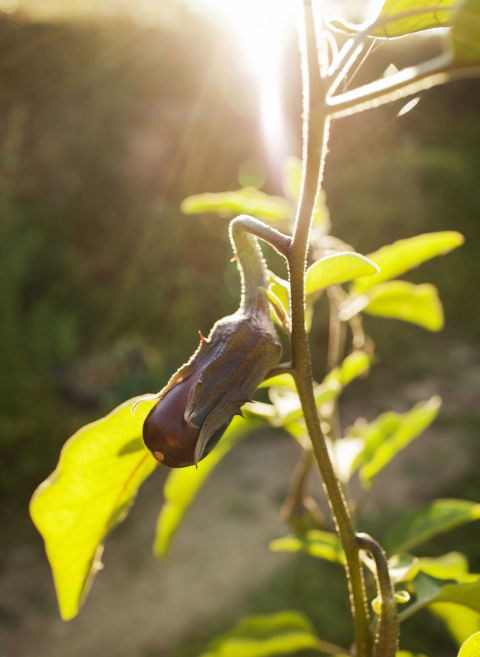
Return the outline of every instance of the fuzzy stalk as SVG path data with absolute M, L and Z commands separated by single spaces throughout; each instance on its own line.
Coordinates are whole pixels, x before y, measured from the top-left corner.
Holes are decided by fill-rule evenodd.
M 313 14 L 310 1 L 304 3 L 304 40 L 302 44 L 303 82 L 303 117 L 304 121 L 303 136 L 303 177 L 301 194 L 296 219 L 294 233 L 288 259 L 291 291 L 292 327 L 291 345 L 294 376 L 315 458 L 321 473 L 336 526 L 346 556 L 346 570 L 355 629 L 356 657 L 367 657 L 370 653 L 371 639 L 368 621 L 368 613 L 362 568 L 360 563 L 358 547 L 355 541 L 355 532 L 342 488 L 334 470 L 325 439 L 321 429 L 314 397 L 311 361 L 308 338 L 305 328 L 305 302 L 304 283 L 307 252 L 311 223 L 315 201 L 321 185 L 328 135 L 328 119 L 325 112 L 321 117 L 317 108 L 324 107 L 328 88 L 325 80 L 321 78 L 317 53 Z M 316 108 L 315 124 L 312 117 Z

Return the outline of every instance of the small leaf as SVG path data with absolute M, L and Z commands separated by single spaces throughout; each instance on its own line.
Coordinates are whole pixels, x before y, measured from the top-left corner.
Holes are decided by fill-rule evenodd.
M 360 294 L 377 284 L 384 281 L 392 279 L 436 256 L 445 254 L 464 243 L 464 238 L 460 233 L 453 231 L 440 232 L 423 234 L 396 242 L 368 255 L 368 259 L 375 263 L 380 269 L 380 273 L 357 280 L 351 285 L 351 291 Z
M 382 20 L 382 25 L 373 30 L 371 34 L 378 38 L 387 38 L 398 37 L 428 29 L 451 26 L 452 22 L 454 2 L 450 0 L 386 0 L 383 6 L 378 18 Z M 411 15 L 395 19 L 395 15 L 410 12 Z
M 294 611 L 286 611 L 273 614 L 247 617 L 240 621 L 231 631 L 215 640 L 207 651 L 200 657 L 266 657 L 294 653 L 311 648 L 321 649 L 321 642 L 316 635 L 312 625 L 304 615 Z
M 268 300 L 270 304 L 273 315 L 273 321 L 277 324 L 288 334 L 290 333 L 290 320 L 286 311 L 283 305 L 278 297 L 269 289 L 259 287 L 258 289 Z
M 440 398 L 435 396 L 424 402 L 419 403 L 406 413 L 400 414 L 393 412 L 384 413 L 373 422 L 364 426 L 354 426 L 347 433 L 350 437 L 363 438 L 365 447 L 360 451 L 353 464 L 353 470 L 359 468 L 361 481 L 365 487 L 369 487 L 372 481 L 385 466 L 402 450 L 406 447 L 431 424 L 438 412 L 441 402 Z
M 409 512 L 398 520 L 388 533 L 386 539 L 387 550 L 391 553 L 408 551 L 433 537 L 463 524 L 480 519 L 480 504 L 464 500 L 450 499 L 439 499 L 420 509 Z
M 223 217 L 231 217 L 244 213 L 271 220 L 284 221 L 291 219 L 294 213 L 294 208 L 287 200 L 281 197 L 268 195 L 254 188 L 243 188 L 235 191 L 216 193 L 208 193 L 190 196 L 184 199 L 181 205 L 181 211 L 187 214 L 216 213 Z
M 334 534 L 319 530 L 310 530 L 302 535 L 290 535 L 274 540 L 270 543 L 270 549 L 275 552 L 296 552 L 300 551 L 309 554 L 314 557 L 341 564 L 345 563 L 345 556 L 339 538 Z
M 263 422 L 251 420 L 246 421 L 241 418 L 234 418 L 216 448 L 196 467 L 194 466 L 173 470 L 169 474 L 164 487 L 165 502 L 158 519 L 154 544 L 154 554 L 160 558 L 166 556 L 181 521 L 201 488 L 211 473 L 224 456 L 242 439 L 259 427 L 264 426 Z
M 477 632 L 468 638 L 462 645 L 458 654 L 458 657 L 480 657 L 480 632 Z
M 450 36 L 454 59 L 457 64 L 464 65 L 478 65 L 480 62 L 480 0 L 467 0 L 461 4 L 455 17 L 453 26 Z
M 309 267 L 306 272 L 305 289 L 305 293 L 308 295 L 333 285 L 344 283 L 360 277 L 368 276 L 379 272 L 378 267 L 367 258 L 357 253 L 351 252 L 345 252 L 328 255 L 322 258 Z
M 259 388 L 265 388 L 276 387 L 285 388 L 293 392 L 296 392 L 296 386 L 294 380 L 293 375 L 288 373 L 277 375 L 269 378 L 263 381 L 259 386 Z
M 30 503 L 30 512 L 33 521 L 43 538 L 54 578 L 61 615 L 64 620 L 72 619 L 77 613 L 88 591 L 92 579 L 98 570 L 105 536 L 126 516 L 140 485 L 156 467 L 156 462 L 144 445 L 142 438 L 143 423 L 148 412 L 156 404 L 156 399 L 142 402 L 142 398 L 135 398 L 124 403 L 105 417 L 82 428 L 69 439 L 62 450 L 56 470 L 35 492 Z
M 405 281 L 392 281 L 374 286 L 367 292 L 366 296 L 369 300 L 363 310 L 367 314 L 401 320 L 416 324 L 431 331 L 440 331 L 444 324 L 443 310 L 436 287 L 430 284 L 415 285 Z
M 356 378 L 367 372 L 370 366 L 370 358 L 366 352 L 356 351 L 348 355 L 339 367 L 334 368 L 324 379 L 322 383 L 316 385 L 314 389 L 315 401 L 319 408 L 335 400 L 346 386 Z M 278 426 L 285 426 L 297 420 L 303 416 L 299 396 L 294 392 L 273 388 L 269 393 L 273 404 L 277 407 L 278 415 Z

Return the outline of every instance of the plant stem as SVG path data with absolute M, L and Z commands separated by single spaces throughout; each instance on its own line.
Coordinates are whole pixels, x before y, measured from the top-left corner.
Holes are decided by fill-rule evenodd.
M 301 194 L 292 242 L 289 252 L 289 270 L 291 290 L 292 327 L 291 347 L 294 375 L 307 427 L 312 443 L 314 455 L 319 467 L 346 558 L 346 567 L 355 631 L 357 657 L 367 657 L 370 651 L 371 639 L 368 624 L 368 612 L 365 595 L 363 576 L 354 530 L 341 485 L 335 473 L 321 429 L 314 397 L 310 351 L 305 325 L 305 302 L 304 285 L 306 258 L 311 222 L 315 201 L 321 183 L 328 132 L 328 119 L 325 114 L 313 125 L 312 110 L 325 105 L 327 90 L 326 82 L 321 78 L 317 56 L 312 7 L 310 2 L 305 1 L 305 41 L 302 45 L 304 110 L 304 128 L 303 177 Z
M 376 637 L 374 652 L 374 657 L 395 657 L 397 651 L 398 645 L 399 624 L 394 589 L 390 577 L 386 556 L 380 545 L 370 535 L 361 533 L 363 534 L 357 534 L 356 539 L 361 548 L 367 550 L 372 556 L 375 563 L 377 584 L 377 588 L 381 605 L 381 611 L 380 620 Z
M 451 80 L 477 76 L 480 71 L 480 66 L 459 66 L 453 65 L 451 55 L 447 54 L 426 61 L 416 66 L 406 68 L 385 78 L 377 80 L 354 89 L 327 99 L 326 103 L 329 116 L 337 118 L 357 113 L 416 94 L 420 92 Z M 318 107 L 317 112 L 325 114 L 325 107 Z

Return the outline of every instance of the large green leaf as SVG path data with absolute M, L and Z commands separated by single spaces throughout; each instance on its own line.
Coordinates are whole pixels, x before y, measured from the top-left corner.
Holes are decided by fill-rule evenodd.
M 164 489 L 165 502 L 158 519 L 154 544 L 154 552 L 159 558 L 166 555 L 181 521 L 201 488 L 211 473 L 224 456 L 242 439 L 259 427 L 265 426 L 262 421 L 250 419 L 245 420 L 236 416 L 232 421 L 216 448 L 204 459 L 198 465 L 198 469 L 194 466 L 171 471 L 166 481 Z
M 465 583 L 460 583 L 442 580 L 434 578 L 420 571 L 413 583 L 416 595 L 416 601 L 403 611 L 399 615 L 400 620 L 404 620 L 426 606 L 435 603 L 452 603 L 466 608 L 476 613 L 480 613 L 480 575 L 477 575 L 477 581 Z
M 397 521 L 387 534 L 385 543 L 389 552 L 394 553 L 408 551 L 435 536 L 463 524 L 480 519 L 480 504 L 468 501 L 455 499 L 439 499 L 420 509 L 408 512 Z
M 444 321 L 442 305 L 435 286 L 430 284 L 415 285 L 405 281 L 391 281 L 377 285 L 369 289 L 366 296 L 369 300 L 362 311 L 372 315 L 398 319 L 419 325 L 431 331 L 439 331 L 443 326 Z
M 351 252 L 341 252 L 332 254 L 324 257 L 313 264 L 307 269 L 305 283 L 305 293 L 308 295 L 324 289 L 330 286 L 351 281 L 359 277 L 364 277 L 379 273 L 379 270 L 377 266 L 367 258 L 357 253 Z
M 343 564 L 345 560 L 344 552 L 339 539 L 336 535 L 329 532 L 318 530 L 309 530 L 305 534 L 299 535 L 290 535 L 274 540 L 269 544 L 272 551 L 277 552 L 285 551 L 288 552 L 304 552 L 318 558 L 334 562 Z
M 480 632 L 477 632 L 468 638 L 462 645 L 458 654 L 458 657 L 480 657 Z
M 476 632 L 480 631 L 480 614 L 468 608 L 452 603 L 442 603 L 429 604 L 429 610 L 435 615 L 441 618 L 444 622 L 449 632 L 459 646 L 469 637 Z M 480 657 L 480 650 L 477 656 Z
M 358 294 L 364 292 L 378 283 L 395 278 L 407 271 L 436 256 L 445 254 L 464 243 L 464 238 L 460 233 L 453 231 L 446 231 L 442 232 L 429 233 L 398 241 L 383 247 L 367 256 L 372 261 L 381 269 L 378 274 L 355 280 L 351 287 L 352 291 Z
M 290 220 L 294 213 L 293 205 L 282 197 L 268 195 L 254 188 L 243 188 L 235 191 L 216 193 L 207 193 L 190 196 L 182 201 L 181 210 L 186 214 L 215 213 L 225 217 L 231 217 L 244 213 L 273 220 L 284 221 Z
M 436 416 L 440 407 L 441 402 L 440 398 L 435 396 L 428 400 L 417 404 L 409 411 L 403 414 L 388 412 L 381 415 L 372 423 L 365 425 L 355 425 L 347 433 L 350 437 L 363 439 L 364 446 L 352 463 L 352 472 L 358 469 L 363 486 L 368 487 L 381 470 L 402 450 L 406 447 L 429 426 Z
M 455 17 L 453 27 L 450 35 L 453 54 L 456 63 L 462 65 L 480 65 L 480 0 L 465 0 L 461 5 Z
M 83 601 L 93 577 L 98 570 L 105 537 L 126 515 L 140 485 L 156 466 L 157 462 L 144 446 L 142 438 L 142 426 L 148 412 L 156 400 L 140 402 L 133 411 L 135 405 L 141 398 L 128 400 L 105 417 L 82 428 L 69 439 L 62 450 L 57 468 L 49 478 L 38 487 L 31 500 L 30 511 L 33 521 L 43 538 L 54 578 L 61 615 L 66 621 L 76 615 Z
M 428 29 L 448 26 L 452 24 L 455 4 L 455 0 L 386 0 L 378 17 L 382 24 L 372 31 L 372 36 L 379 38 L 387 38 L 398 37 L 408 34 Z M 408 14 L 403 17 L 395 18 L 398 14 Z
M 308 649 L 321 649 L 322 642 L 316 636 L 313 626 L 305 616 L 295 611 L 286 611 L 273 614 L 247 617 L 240 621 L 231 631 L 215 640 L 207 651 L 200 657 L 265 657 L 296 653 Z

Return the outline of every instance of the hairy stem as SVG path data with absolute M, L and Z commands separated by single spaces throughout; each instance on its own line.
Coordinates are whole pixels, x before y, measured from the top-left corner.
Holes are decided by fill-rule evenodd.
M 359 546 L 370 553 L 374 559 L 376 572 L 377 588 L 381 605 L 381 611 L 380 620 L 375 640 L 374 657 L 395 657 L 398 646 L 399 625 L 394 590 L 390 577 L 386 556 L 380 545 L 370 536 L 362 533 L 356 535 L 356 539 Z
M 305 325 L 305 306 L 304 283 L 307 250 L 312 216 L 316 197 L 321 183 L 328 132 L 328 119 L 325 114 L 313 123 L 312 110 L 325 105 L 328 84 L 321 78 L 317 57 L 312 8 L 309 2 L 305 2 L 305 41 L 302 45 L 304 106 L 304 124 L 303 181 L 293 238 L 289 253 L 289 268 L 291 291 L 292 323 L 291 349 L 295 379 L 315 457 L 322 475 L 327 494 L 346 557 L 346 570 L 354 619 L 357 657 L 368 657 L 371 643 L 362 569 L 353 526 L 340 482 L 336 476 L 321 429 L 314 397 L 310 351 Z
M 256 219 L 247 215 L 241 215 L 233 220 L 230 224 L 230 236 L 232 244 L 239 266 L 242 288 L 241 309 L 245 310 L 254 306 L 263 306 L 268 313 L 269 303 L 266 297 L 259 293 L 259 288 L 266 288 L 268 284 L 266 264 L 261 250 L 255 235 L 274 246 L 280 253 L 285 254 L 290 243 L 290 238 Z M 244 276 L 247 271 L 249 276 Z

